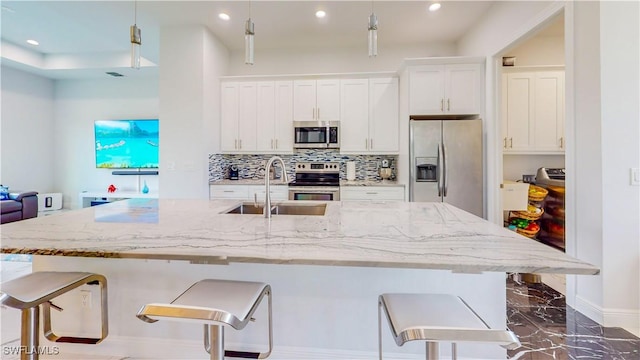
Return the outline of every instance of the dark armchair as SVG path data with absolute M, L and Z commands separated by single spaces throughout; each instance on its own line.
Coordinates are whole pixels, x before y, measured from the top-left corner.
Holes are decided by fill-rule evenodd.
M 38 212 L 38 203 L 37 192 L 31 191 L 26 192 L 9 192 L 9 199 L 5 200 L 0 200 L 0 208 L 1 212 L 0 217 L 0 224 L 32 218 L 36 217 Z

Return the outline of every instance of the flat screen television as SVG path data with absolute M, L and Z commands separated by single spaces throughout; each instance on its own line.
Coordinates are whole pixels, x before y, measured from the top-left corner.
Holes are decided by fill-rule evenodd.
M 159 168 L 159 126 L 158 119 L 138 119 L 134 120 L 99 120 L 94 122 L 96 165 L 97 168 L 119 169 L 140 168 Z

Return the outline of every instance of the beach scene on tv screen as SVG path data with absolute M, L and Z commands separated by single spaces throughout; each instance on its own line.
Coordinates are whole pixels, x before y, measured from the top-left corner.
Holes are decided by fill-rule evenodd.
M 158 148 L 159 142 L 158 119 L 143 119 L 141 120 L 100 120 L 94 122 L 95 138 L 96 168 L 159 168 L 159 152 Z

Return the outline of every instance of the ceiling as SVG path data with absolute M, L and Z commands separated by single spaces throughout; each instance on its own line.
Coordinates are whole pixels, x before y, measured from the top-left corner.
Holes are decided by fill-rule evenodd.
M 123 69 L 128 66 L 129 38 L 129 26 L 134 23 L 134 11 L 137 7 L 136 23 L 142 30 L 142 55 L 153 68 L 158 62 L 161 27 L 193 25 L 207 26 L 232 52 L 242 51 L 244 44 L 244 24 L 251 8 L 251 17 L 255 24 L 255 49 L 275 49 L 308 48 L 322 49 L 361 46 L 366 42 L 368 16 L 373 8 L 379 19 L 379 49 L 391 45 L 405 45 L 456 42 L 488 12 L 494 2 L 486 1 L 444 1 L 441 9 L 435 13 L 425 10 L 431 2 L 421 1 L 273 1 L 139 1 L 23 1 L 2 1 L 1 33 L 3 42 L 3 62 L 54 78 L 83 77 L 94 69 L 103 77 L 105 69 Z M 34 55 L 41 60 L 25 60 L 30 56 L 12 56 L 12 50 Z M 321 9 L 327 12 L 325 19 L 316 19 L 314 12 Z M 224 21 L 217 17 L 220 12 L 228 13 L 232 19 Z M 33 46 L 26 43 L 26 39 L 37 39 L 41 45 Z

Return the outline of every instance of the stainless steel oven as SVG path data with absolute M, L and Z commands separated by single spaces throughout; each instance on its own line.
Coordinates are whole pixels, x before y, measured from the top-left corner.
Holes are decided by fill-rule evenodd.
M 339 175 L 340 164 L 329 162 L 326 163 L 320 162 L 314 163 L 297 163 L 295 167 L 295 180 L 289 183 L 289 200 L 307 200 L 330 201 L 336 201 L 340 199 Z
M 300 121 L 294 123 L 294 148 L 339 148 L 339 122 Z

